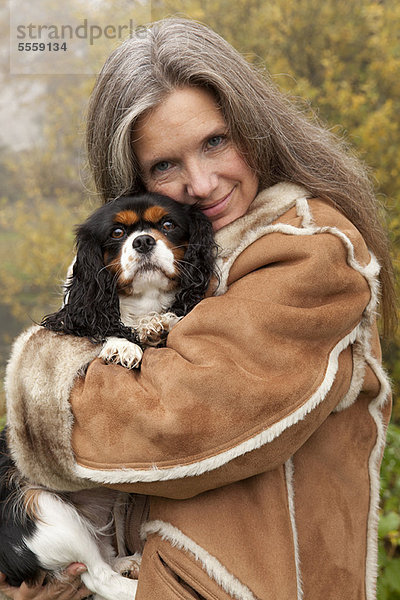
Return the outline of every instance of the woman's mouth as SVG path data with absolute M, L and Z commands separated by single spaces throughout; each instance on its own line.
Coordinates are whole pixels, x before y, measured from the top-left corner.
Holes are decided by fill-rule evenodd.
M 200 207 L 201 211 L 209 218 L 217 215 L 224 210 L 226 206 L 230 201 L 236 186 L 224 197 L 218 201 L 214 204 L 208 207 Z

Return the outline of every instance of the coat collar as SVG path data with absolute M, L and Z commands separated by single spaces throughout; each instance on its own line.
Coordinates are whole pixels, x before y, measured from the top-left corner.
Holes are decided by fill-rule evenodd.
M 298 185 L 287 182 L 282 182 L 261 191 L 255 198 L 251 204 L 246 214 L 220 229 L 215 236 L 215 240 L 220 249 L 218 254 L 221 259 L 228 257 L 237 249 L 239 245 L 242 246 L 247 236 L 260 228 L 260 233 L 262 236 L 262 228 L 270 223 L 283 214 L 297 202 L 298 198 L 311 197 L 311 194 L 304 188 Z

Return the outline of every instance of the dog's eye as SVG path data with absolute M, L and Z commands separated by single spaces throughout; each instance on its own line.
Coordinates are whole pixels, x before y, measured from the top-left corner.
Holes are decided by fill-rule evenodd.
M 121 239 L 125 234 L 125 230 L 121 227 L 117 227 L 113 229 L 111 233 L 111 237 L 115 239 Z
M 162 223 L 162 229 L 167 232 L 172 231 L 176 226 L 174 222 L 170 220 L 167 220 Z

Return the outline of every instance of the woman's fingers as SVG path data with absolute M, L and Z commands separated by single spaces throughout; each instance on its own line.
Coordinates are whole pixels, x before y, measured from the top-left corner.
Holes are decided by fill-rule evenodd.
M 81 575 L 87 570 L 85 565 L 81 563 L 71 563 L 63 572 L 61 580 L 54 580 L 48 585 L 49 591 L 52 587 L 52 593 L 57 592 L 58 596 L 49 596 L 48 599 L 58 598 L 56 600 L 81 600 L 87 597 L 93 593 L 85 587 L 81 579 Z
M 56 579 L 43 585 L 46 573 L 43 573 L 34 585 L 29 585 L 24 582 L 18 587 L 8 585 L 5 581 L 6 578 L 4 574 L 0 573 L 0 591 L 13 600 L 82 600 L 91 595 L 91 591 L 86 588 L 83 584 L 80 576 L 86 569 L 85 565 L 78 563 L 73 563 L 63 572 L 63 576 L 61 580 Z
M 82 563 L 72 563 L 65 569 L 64 573 L 68 576 L 75 577 L 79 576 L 87 570 L 86 566 Z
M 15 599 L 17 598 L 16 594 L 19 590 L 21 588 L 11 586 L 7 583 L 6 582 L 6 576 L 2 573 L 0 571 L 0 592 L 3 592 L 2 593 L 10 598 Z
M 81 563 L 72 563 L 63 571 L 62 576 L 59 580 L 53 580 L 47 584 L 48 594 L 43 600 L 51 600 L 55 599 L 60 600 L 81 600 L 89 596 L 92 592 L 85 587 L 81 580 L 81 574 L 87 570 L 85 565 Z

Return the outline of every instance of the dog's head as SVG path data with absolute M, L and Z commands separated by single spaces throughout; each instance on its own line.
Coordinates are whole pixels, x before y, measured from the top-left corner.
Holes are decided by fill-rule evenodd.
M 52 330 L 84 336 L 99 341 L 113 335 L 132 338 L 130 330 L 121 324 L 118 295 L 140 295 L 151 288 L 162 293 L 170 305 L 165 307 L 181 316 L 186 314 L 203 298 L 213 272 L 215 249 L 211 223 L 197 207 L 180 204 L 165 196 L 147 193 L 141 195 L 121 197 L 97 209 L 77 230 L 77 254 L 72 276 L 68 285 L 65 305 L 61 310 L 43 320 L 41 324 Z

